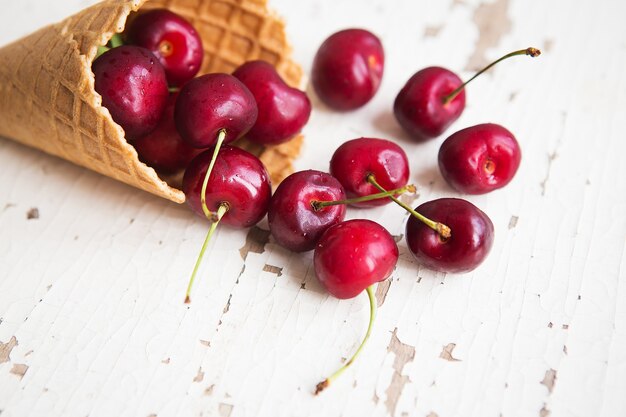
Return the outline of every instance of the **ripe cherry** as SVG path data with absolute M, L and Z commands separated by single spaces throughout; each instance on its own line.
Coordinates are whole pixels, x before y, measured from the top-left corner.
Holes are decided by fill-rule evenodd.
M 374 294 L 374 284 L 384 280 L 392 274 L 398 259 L 399 253 L 397 246 L 393 238 L 385 228 L 372 221 L 359 219 L 341 223 L 331 227 L 323 234 L 315 250 L 314 259 L 315 272 L 321 284 L 334 296 L 341 299 L 352 298 L 366 290 L 370 304 L 370 319 L 367 332 L 361 344 L 353 356 L 335 373 L 317 385 L 315 394 L 319 393 L 327 387 L 349 367 L 356 359 L 370 336 L 376 312 L 376 302 Z
M 312 83 L 315 90 L 322 101 L 329 106 L 338 110 L 351 110 L 361 107 L 371 100 L 378 90 L 382 80 L 384 69 L 384 52 L 383 47 L 379 39 L 369 31 L 361 29 L 347 29 L 331 35 L 320 47 L 314 59 L 312 74 Z
M 102 105 L 108 109 L 114 121 L 123 128 L 128 138 L 136 138 L 147 134 L 155 129 L 160 120 L 167 103 L 169 93 L 165 73 L 161 65 L 153 54 L 146 49 L 134 46 L 119 46 L 103 53 L 93 62 L 92 69 L 95 76 L 95 89 L 102 98 Z
M 264 217 L 267 212 L 271 196 L 271 187 L 269 175 L 260 160 L 253 155 L 241 149 L 225 145 L 219 152 L 217 148 L 205 151 L 192 160 L 185 173 L 183 181 L 183 189 L 188 203 L 192 210 L 201 216 L 209 219 L 212 223 L 197 261 L 187 290 L 186 303 L 190 301 L 190 293 L 198 269 L 207 246 L 214 232 L 221 221 L 233 227 L 242 228 L 250 227 L 256 224 Z
M 130 43 L 150 50 L 159 60 L 164 67 L 170 86 L 180 86 L 193 78 L 198 72 L 201 66 L 204 54 L 201 39 L 194 27 L 186 20 L 180 16 L 166 9 L 155 9 L 138 15 L 132 22 L 127 31 L 128 39 Z
M 430 67 L 422 70 L 413 75 L 399 93 L 394 103 L 394 113 L 399 123 L 409 135 L 418 141 L 424 141 L 441 135 L 453 122 L 459 118 L 465 107 L 465 86 L 481 74 L 504 59 L 519 55 L 529 55 L 533 57 L 540 55 L 540 50 L 531 47 L 523 50 L 515 51 L 504 56 L 490 64 L 476 74 L 465 83 L 455 74 L 448 70 L 440 67 Z
M 302 252 L 314 249 L 323 232 L 330 227 L 344 220 L 346 212 L 345 205 L 337 205 L 315 209 L 313 203 L 317 201 L 332 201 L 345 199 L 345 194 L 342 186 L 335 178 L 326 173 L 312 170 L 293 173 L 283 181 L 276 190 L 271 200 L 268 211 L 268 219 L 271 234 L 280 245 L 294 252 Z
M 462 273 L 471 271 L 480 265 L 488 255 L 493 244 L 494 232 L 493 224 L 487 215 L 471 203 L 461 199 L 445 198 L 425 203 L 414 209 L 435 221 L 447 224 L 451 231 L 451 237 L 445 238 L 413 217 L 409 218 L 406 228 L 406 240 L 409 248 L 413 255 L 420 264 L 432 270 L 451 273 Z
M 462 130 L 453 134 L 444 141 L 439 151 L 438 159 L 441 172 L 444 178 L 452 187 L 461 192 L 469 194 L 483 194 L 505 186 L 512 180 L 519 166 L 521 158 L 521 152 L 518 142 L 510 131 L 497 124 L 480 124 Z
M 330 162 L 330 172 L 343 186 L 349 198 L 361 197 L 382 191 L 401 188 L 407 184 L 409 177 L 409 168 L 407 155 L 401 147 L 389 140 L 370 138 L 360 138 L 347 141 L 336 150 Z M 353 204 L 358 207 L 373 207 L 386 204 L 390 201 L 387 197 L 376 200 Z M 378 187 L 372 183 L 377 182 Z
M 187 167 L 190 161 L 202 151 L 186 144 L 179 134 L 175 126 L 174 119 L 174 107 L 176 100 L 177 94 L 171 94 L 166 108 L 161 119 L 154 131 L 132 142 L 139 156 L 140 160 L 163 174 L 173 174 Z
M 235 141 L 247 133 L 252 127 L 257 119 L 258 109 L 254 98 L 246 86 L 233 76 L 220 73 L 214 73 L 198 77 L 187 83 L 181 90 L 175 108 L 175 118 L 177 129 L 185 141 L 192 146 L 198 148 L 208 148 L 217 144 L 220 134 L 224 134 L 223 143 L 229 143 Z
M 264 61 L 257 60 L 248 62 L 239 67 L 233 74 L 239 80 L 251 91 L 257 103 L 258 111 L 258 117 L 255 124 L 245 137 L 251 141 L 264 145 L 275 145 L 286 142 L 299 133 L 308 121 L 311 113 L 311 104 L 306 94 L 298 89 L 288 86 L 276 71 L 272 65 Z

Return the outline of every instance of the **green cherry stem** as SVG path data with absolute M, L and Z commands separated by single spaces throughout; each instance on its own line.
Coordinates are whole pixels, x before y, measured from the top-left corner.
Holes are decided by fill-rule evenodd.
M 106 46 L 98 46 L 97 55 L 96 53 L 96 58 L 100 57 L 102 55 L 110 50 L 110 48 Z
M 334 201 L 312 201 L 311 204 L 314 210 L 318 211 L 325 207 L 340 205 L 347 205 L 370 201 L 374 200 L 393 196 L 403 194 L 407 192 L 414 193 L 416 192 L 416 187 L 412 183 L 401 188 L 396 189 L 382 192 L 370 195 L 358 197 L 350 199 Z
M 169 87 L 168 90 L 171 93 L 176 93 L 180 92 L 180 87 Z
M 202 209 L 206 217 L 210 220 L 214 221 L 214 213 L 211 212 L 206 205 L 206 192 L 210 176 L 214 167 L 217 158 L 220 150 L 226 137 L 226 130 L 223 129 L 218 132 L 218 138 L 216 143 L 211 161 L 206 173 L 203 184 L 201 194 L 201 201 Z
M 527 55 L 533 57 L 540 56 L 541 52 L 538 48 L 530 47 L 525 49 L 515 51 L 505 55 L 493 62 L 488 65 L 477 73 L 467 81 L 450 93 L 443 98 L 443 102 L 444 106 L 448 104 L 457 97 L 460 92 L 464 89 L 466 85 L 485 72 L 495 65 L 502 61 L 515 56 L 523 55 Z
M 124 45 L 124 43 L 121 35 L 117 33 L 113 35 L 109 42 L 110 42 L 110 44 L 111 48 L 115 48 Z
M 218 137 L 212 157 L 209 166 L 205 175 L 201 192 L 201 203 L 203 212 L 205 215 L 212 223 L 204 242 L 198 257 L 188 285 L 185 300 L 186 305 L 190 303 L 190 295 L 193 284 L 200 265 L 207 247 L 219 223 L 223 217 L 228 212 L 229 208 L 228 203 L 221 203 L 216 212 L 211 212 L 206 204 L 206 193 L 209 180 L 221 148 L 226 137 L 226 131 L 223 129 L 218 132 Z
M 447 239 L 451 237 L 451 232 L 450 228 L 446 225 L 442 223 L 431 220 L 419 213 L 409 206 L 393 196 L 389 196 L 390 199 L 410 213 L 412 215 L 429 227 L 438 233 L 443 239 Z M 373 174 L 367 176 L 367 181 L 382 192 L 386 190 L 378 184 Z
M 367 331 L 359 347 L 353 355 L 343 366 L 330 376 L 316 386 L 315 395 L 317 395 L 325 389 L 345 371 L 357 359 L 369 338 L 370 337 L 376 315 L 377 307 L 374 291 L 375 284 L 365 289 L 369 299 L 370 311 L 370 316 Z
M 204 242 L 198 257 L 192 274 L 189 282 L 186 294 L 185 304 L 189 304 L 191 301 L 190 296 L 191 292 L 199 267 L 201 263 L 206 250 L 211 239 L 216 230 L 219 223 L 223 217 L 228 211 L 229 207 L 227 203 L 222 203 L 219 207 L 217 213 L 215 214 L 216 218 L 212 223 L 210 228 L 207 234 Z

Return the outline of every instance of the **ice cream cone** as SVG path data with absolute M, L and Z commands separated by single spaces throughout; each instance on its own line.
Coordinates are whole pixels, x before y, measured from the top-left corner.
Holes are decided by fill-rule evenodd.
M 268 9 L 265 0 L 105 0 L 70 17 L 57 24 L 51 25 L 0 49 L 0 135 L 44 151 L 138 188 L 179 203 L 185 202 L 184 194 L 161 179 L 154 170 L 139 161 L 135 150 L 126 140 L 122 128 L 113 121 L 107 109 L 101 106 L 101 97 L 94 91 L 94 78 L 91 67 L 99 46 L 105 45 L 114 34 L 123 32 L 127 20 L 135 11 L 165 7 L 187 18 L 201 35 L 206 53 L 201 73 L 218 72 L 230 72 L 240 64 L 250 59 L 263 59 L 272 63 L 289 84 L 298 87 L 302 75 L 300 67 L 291 60 L 283 22 Z M 293 161 L 299 152 L 303 140 L 300 136 L 285 144 L 266 148 L 243 141 L 238 145 L 258 155 L 266 165 L 275 184 L 291 173 Z

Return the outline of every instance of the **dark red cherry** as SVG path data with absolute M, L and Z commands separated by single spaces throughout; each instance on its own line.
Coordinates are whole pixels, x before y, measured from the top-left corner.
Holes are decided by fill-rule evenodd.
M 407 155 L 400 146 L 388 140 L 372 138 L 360 138 L 348 141 L 341 145 L 335 152 L 330 163 L 330 172 L 343 186 L 348 198 L 359 197 L 377 193 L 381 191 L 368 181 L 368 176 L 372 175 L 378 184 L 386 190 L 397 189 L 406 185 L 409 178 L 409 168 Z M 391 201 L 388 197 L 371 201 L 353 204 L 358 207 L 373 207 L 387 204 Z
M 294 252 L 302 252 L 314 249 L 322 234 L 330 227 L 344 220 L 346 212 L 346 205 L 338 205 L 319 208 L 314 207 L 315 202 L 337 201 L 344 200 L 346 196 L 340 183 L 332 176 L 323 172 L 312 170 L 308 170 L 295 173 L 286 178 L 275 191 L 269 206 L 268 217 L 271 234 L 280 245 Z
M 93 62 L 92 69 L 95 76 L 95 89 L 102 98 L 102 105 L 108 109 L 114 121 L 123 128 L 127 137 L 132 138 L 140 137 L 154 130 L 159 122 L 166 106 L 169 93 L 165 73 L 161 65 L 153 54 L 149 50 L 134 46 L 121 46 L 109 50 L 100 56 Z
M 420 264 L 432 270 L 451 273 L 462 273 L 471 271 L 480 265 L 488 255 L 492 246 L 494 237 L 494 227 L 488 216 L 474 205 L 462 199 L 444 198 L 425 203 L 414 209 L 434 221 L 447 225 L 451 230 L 451 236 L 443 239 L 440 234 L 430 228 L 413 216 L 409 217 L 406 228 L 406 240 L 409 248 L 413 255 Z
M 241 149 L 224 145 L 217 156 L 213 170 L 209 178 L 206 194 L 207 207 L 211 212 L 216 213 L 222 204 L 227 206 L 227 211 L 223 218 L 222 222 L 234 227 L 243 228 L 253 226 L 261 220 L 267 212 L 271 196 L 271 186 L 269 176 L 265 168 L 259 159 L 253 155 Z M 183 188 L 187 202 L 193 211 L 203 218 L 205 217 L 201 203 L 202 188 L 208 167 L 213 155 L 213 148 L 202 153 L 192 160 L 185 173 L 183 181 Z
M 171 94 L 167 106 L 159 123 L 154 131 L 140 138 L 133 141 L 132 144 L 137 151 L 140 160 L 160 172 L 166 174 L 172 174 L 177 172 L 186 168 L 190 161 L 202 151 L 191 147 L 184 142 L 180 136 L 175 126 L 174 119 L 174 107 L 176 100 L 177 94 Z
M 306 94 L 298 89 L 288 86 L 276 71 L 272 65 L 264 61 L 249 61 L 240 67 L 232 74 L 238 79 L 250 90 L 256 101 L 258 109 L 258 117 L 255 124 L 245 137 L 252 141 L 264 145 L 274 145 L 286 142 L 300 132 L 309 119 L 311 111 L 311 104 Z
M 518 142 L 510 131 L 497 124 L 480 124 L 462 130 L 453 134 L 444 141 L 439 151 L 438 159 L 441 172 L 447 183 L 460 192 L 468 194 L 483 194 L 505 186 L 512 180 L 519 166 L 521 158 L 521 152 Z
M 440 67 L 430 67 L 420 71 L 413 75 L 399 93 L 394 103 L 394 113 L 399 123 L 410 136 L 419 141 L 424 141 L 441 135 L 453 122 L 459 118 L 465 107 L 465 90 L 461 91 L 455 98 L 448 103 L 444 103 L 444 98 L 464 83 L 455 73 Z
M 185 84 L 180 93 L 175 108 L 175 120 L 178 131 L 186 142 L 195 148 L 206 148 L 216 145 L 219 132 L 223 130 L 227 133 L 223 143 L 229 143 L 238 139 L 247 133 L 252 127 L 256 121 L 258 112 L 255 100 L 248 88 L 232 75 L 219 73 L 214 73 L 198 77 Z
M 173 86 L 180 86 L 193 78 L 200 69 L 204 54 L 201 39 L 194 27 L 186 20 L 180 16 L 166 9 L 156 9 L 138 15 L 132 22 L 127 31 L 128 41 L 132 44 L 148 49 L 159 59 L 165 70 L 169 84 Z
M 379 39 L 369 31 L 361 29 L 347 29 L 331 35 L 320 47 L 314 59 L 312 74 L 312 83 L 315 90 L 322 101 L 330 107 L 339 110 L 351 110 L 361 107 L 371 100 L 378 90 L 382 80 L 384 69 L 384 52 L 383 47 Z
M 439 136 L 455 121 L 459 118 L 465 107 L 465 86 L 496 64 L 513 56 L 526 55 L 533 57 L 539 56 L 541 52 L 537 49 L 531 47 L 507 54 L 488 65 L 477 73 L 465 83 L 455 74 L 445 68 L 437 67 L 430 67 L 422 70 L 413 75 L 399 93 L 394 103 L 394 113 L 399 123 L 409 135 L 418 141 L 424 141 Z
M 368 220 L 358 219 L 340 223 L 326 230 L 316 247 L 314 257 L 314 265 L 316 274 L 320 282 L 330 294 L 341 299 L 353 298 L 375 283 L 382 281 L 391 275 L 397 262 L 399 254 L 397 246 L 393 238 L 385 228 L 375 222 Z

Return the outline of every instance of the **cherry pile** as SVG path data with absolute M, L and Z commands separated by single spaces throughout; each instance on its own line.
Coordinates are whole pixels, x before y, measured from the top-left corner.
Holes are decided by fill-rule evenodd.
M 273 195 L 268 173 L 259 158 L 230 144 L 243 137 L 266 147 L 284 143 L 302 131 L 310 117 L 311 103 L 305 93 L 286 84 L 272 65 L 263 61 L 246 62 L 231 74 L 217 73 L 196 76 L 203 61 L 202 41 L 190 22 L 163 8 L 139 14 L 123 34 L 114 36 L 93 63 L 96 90 L 115 121 L 124 129 L 130 143 L 134 145 L 141 160 L 166 175 L 184 171 L 182 188 L 192 210 L 211 224 L 190 279 L 185 301 L 190 302 L 190 292 L 207 246 L 220 221 L 232 227 L 247 228 L 259 223 L 267 214 L 270 231 L 276 243 L 294 252 L 314 251 L 314 267 L 320 283 L 330 294 L 341 299 L 353 298 L 365 291 L 370 301 L 370 323 L 365 337 L 350 361 L 316 387 L 317 395 L 353 363 L 370 335 L 375 314 L 374 286 L 392 275 L 400 254 L 396 243 L 385 227 L 366 219 L 344 221 L 348 205 L 364 209 L 394 202 L 410 214 L 406 227 L 406 245 L 420 265 L 440 272 L 465 273 L 476 269 L 489 254 L 494 238 L 494 225 L 486 214 L 466 200 L 446 197 L 411 207 L 397 197 L 417 190 L 409 181 L 410 175 L 409 159 L 403 149 L 393 141 L 376 138 L 360 138 L 346 141 L 333 153 L 328 172 L 309 170 L 293 173 L 278 186 Z M 385 59 L 382 41 L 365 29 L 349 29 L 332 34 L 320 47 L 313 62 L 312 83 L 319 98 L 331 108 L 341 111 L 355 110 L 369 102 L 378 91 L 384 72 Z M 511 132 L 497 124 L 481 124 L 463 129 L 447 137 L 439 149 L 438 162 L 443 179 L 454 189 L 464 194 L 483 194 L 505 186 L 513 179 L 521 160 L 520 146 Z M 454 73 L 441 67 L 429 67 L 414 74 L 397 96 L 392 109 L 400 126 L 418 142 L 441 136 L 461 115 L 466 103 L 465 87 L 476 77 L 500 61 L 516 55 L 538 56 L 540 52 L 534 47 L 509 53 L 481 70 L 465 83 Z

